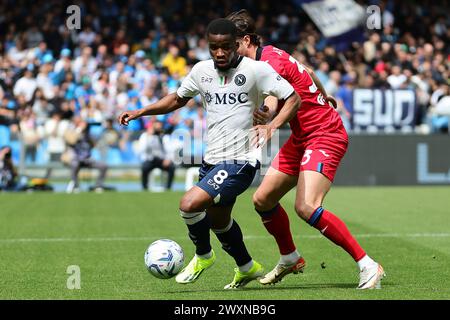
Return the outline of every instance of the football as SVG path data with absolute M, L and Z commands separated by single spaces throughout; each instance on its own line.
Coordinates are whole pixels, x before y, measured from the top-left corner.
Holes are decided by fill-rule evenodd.
M 145 252 L 144 259 L 145 265 L 148 271 L 154 276 L 161 279 L 167 279 L 171 278 L 180 272 L 184 264 L 184 252 L 180 245 L 174 241 L 169 239 L 160 239 L 150 244 Z

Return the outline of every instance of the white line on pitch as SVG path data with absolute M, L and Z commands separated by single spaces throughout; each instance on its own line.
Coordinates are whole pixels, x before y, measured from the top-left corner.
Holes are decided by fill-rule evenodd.
M 20 238 L 0 239 L 0 243 L 16 243 L 35 242 L 39 243 L 52 242 L 98 242 L 121 241 L 149 241 L 164 238 L 169 238 L 175 240 L 186 240 L 188 236 L 184 237 L 177 236 L 171 237 L 153 236 L 155 237 L 99 237 L 77 238 Z M 398 233 L 372 233 L 367 234 L 355 234 L 355 238 L 424 238 L 428 237 L 433 238 L 443 238 L 450 237 L 450 233 L 404 233 L 406 234 Z M 249 235 L 244 237 L 245 240 L 260 239 L 268 239 L 273 237 L 267 235 Z M 319 239 L 324 237 L 321 235 L 300 235 L 293 238 L 303 239 Z

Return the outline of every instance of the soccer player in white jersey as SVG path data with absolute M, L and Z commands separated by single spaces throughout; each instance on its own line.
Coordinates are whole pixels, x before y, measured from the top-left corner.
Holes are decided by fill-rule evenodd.
M 197 280 L 204 270 L 213 265 L 216 257 L 210 243 L 210 229 L 214 232 L 221 243 L 223 249 L 236 261 L 235 275 L 233 281 L 224 288 L 233 289 L 243 287 L 249 282 L 263 276 L 263 267 L 252 259 L 245 246 L 241 229 L 237 223 L 230 215 L 237 196 L 246 190 L 251 184 L 260 165 L 258 151 L 252 143 L 249 132 L 258 131 L 258 138 L 268 140 L 274 130 L 287 123 L 296 113 L 300 105 L 300 99 L 291 85 L 274 71 L 268 64 L 237 55 L 238 44 L 236 40 L 237 29 L 231 21 L 224 19 L 216 19 L 209 24 L 206 34 L 212 59 L 197 63 L 183 81 L 176 93 L 169 94 L 157 102 L 139 110 L 123 112 L 119 117 L 119 122 L 123 125 L 128 125 L 129 121 L 148 115 L 166 114 L 184 106 L 193 97 L 200 94 L 207 113 L 207 147 L 200 172 L 198 183 L 184 194 L 179 205 L 181 215 L 188 228 L 189 235 L 196 248 L 196 254 L 190 262 L 176 277 L 177 283 L 191 283 Z M 252 129 L 254 110 L 263 104 L 265 97 L 272 95 L 285 102 L 282 109 L 269 125 L 262 125 Z

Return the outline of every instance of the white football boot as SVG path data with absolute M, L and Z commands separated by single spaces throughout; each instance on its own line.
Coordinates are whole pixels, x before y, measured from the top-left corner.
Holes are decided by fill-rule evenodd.
M 274 284 L 280 281 L 287 275 L 291 273 L 297 274 L 299 273 L 303 273 L 306 263 L 303 257 L 299 257 L 299 259 L 294 263 L 289 265 L 278 263 L 273 270 L 266 274 L 263 278 L 258 281 L 264 285 L 270 284 Z
M 364 267 L 360 272 L 360 281 L 358 286 L 357 289 L 381 289 L 381 281 L 386 275 L 383 268 L 380 264 L 376 263 L 368 267 Z

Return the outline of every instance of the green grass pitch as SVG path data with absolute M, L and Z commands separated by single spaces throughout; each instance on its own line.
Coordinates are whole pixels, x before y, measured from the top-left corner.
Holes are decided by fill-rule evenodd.
M 212 233 L 212 244 L 217 254 L 216 264 L 204 273 L 196 283 L 187 285 L 177 284 L 174 279 L 162 280 L 152 277 L 145 269 L 143 259 L 145 249 L 151 242 L 160 238 L 169 238 L 178 242 L 184 249 L 188 262 L 195 250 L 187 235 L 187 230 L 178 212 L 178 202 L 183 193 L 116 193 L 67 195 L 63 194 L 0 194 L 0 299 L 152 299 L 165 300 L 188 299 L 300 299 L 450 299 L 450 187 L 380 187 L 362 188 L 334 187 L 327 196 L 324 206 L 342 218 L 369 255 L 383 264 L 387 275 L 383 281 L 381 290 L 360 291 L 355 289 L 358 281 L 357 267 L 351 257 L 297 217 L 293 211 L 294 193 L 290 193 L 281 201 L 289 212 L 292 230 L 297 245 L 308 263 L 304 274 L 290 275 L 275 286 L 264 287 L 253 281 L 245 289 L 237 291 L 224 291 L 222 287 L 233 279 L 234 261 L 220 248 L 220 244 Z M 279 259 L 275 242 L 265 230 L 252 207 L 251 198 L 252 189 L 241 195 L 235 206 L 234 215 L 243 230 L 250 254 L 269 271 Z M 80 266 L 81 289 L 69 290 L 67 286 L 68 275 L 67 268 L 72 265 Z

